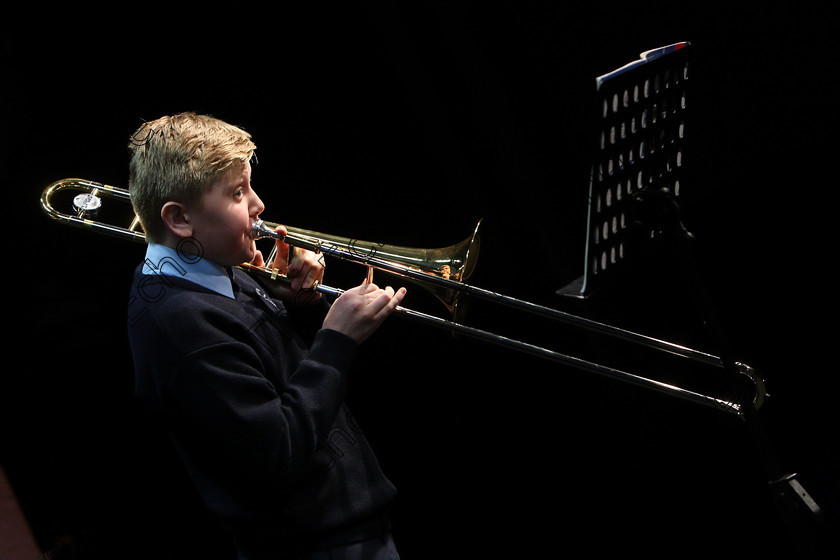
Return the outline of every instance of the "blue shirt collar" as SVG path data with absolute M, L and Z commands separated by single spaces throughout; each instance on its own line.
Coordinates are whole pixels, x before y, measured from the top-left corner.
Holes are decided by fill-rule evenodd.
M 232 299 L 234 298 L 231 280 L 227 269 L 215 263 L 203 258 L 191 259 L 189 255 L 182 255 L 174 249 L 161 244 L 151 243 L 147 246 L 146 256 L 142 272 L 147 275 L 160 274 L 183 278 L 189 281 Z

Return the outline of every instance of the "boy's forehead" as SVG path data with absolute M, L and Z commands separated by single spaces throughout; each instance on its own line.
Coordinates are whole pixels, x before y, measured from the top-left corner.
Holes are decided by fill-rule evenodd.
M 251 173 L 251 167 L 249 162 L 235 162 L 212 182 L 211 186 L 217 186 L 222 187 L 237 184 L 243 180 L 249 180 Z

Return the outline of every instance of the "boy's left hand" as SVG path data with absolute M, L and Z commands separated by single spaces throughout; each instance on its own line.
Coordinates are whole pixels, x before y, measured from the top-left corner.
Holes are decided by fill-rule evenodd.
M 314 286 L 323 280 L 325 266 L 323 255 L 299 248 L 291 247 L 277 238 L 276 245 L 275 259 L 267 266 L 277 269 L 279 273 L 287 277 L 291 283 L 275 282 L 278 286 L 272 288 L 274 295 L 282 299 L 292 299 L 299 301 L 315 302 L 320 298 L 320 294 L 312 291 Z M 265 265 L 262 253 L 258 250 L 251 264 L 260 267 Z M 279 226 L 274 230 L 285 236 L 287 232 L 286 227 Z M 299 297 L 301 293 L 306 293 L 306 298 Z M 291 260 L 289 257 L 291 251 Z

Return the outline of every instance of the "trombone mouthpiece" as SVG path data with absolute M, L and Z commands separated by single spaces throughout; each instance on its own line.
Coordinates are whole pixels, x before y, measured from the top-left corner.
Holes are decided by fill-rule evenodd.
M 278 234 L 274 231 L 267 227 L 261 219 L 256 219 L 252 221 L 251 234 L 251 238 L 258 239 L 268 237 L 272 237 L 277 238 Z

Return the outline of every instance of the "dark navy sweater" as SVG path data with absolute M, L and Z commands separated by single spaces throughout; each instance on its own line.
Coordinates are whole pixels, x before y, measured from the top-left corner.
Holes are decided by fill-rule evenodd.
M 319 328 L 323 308 L 307 334 L 303 317 L 313 314 L 268 297 L 255 280 L 236 268 L 233 272 L 234 300 L 177 277 L 145 276 L 137 268 L 129 302 L 129 338 L 135 363 L 137 396 L 165 426 L 189 474 L 208 507 L 232 534 L 242 559 L 284 558 L 286 554 L 360 540 L 385 531 L 385 513 L 396 492 L 392 484 L 383 474 L 370 447 L 344 403 L 348 371 L 357 348 L 353 340 L 337 331 Z

